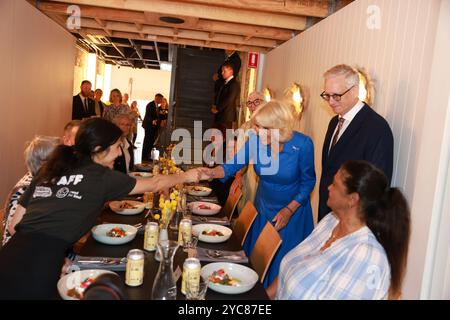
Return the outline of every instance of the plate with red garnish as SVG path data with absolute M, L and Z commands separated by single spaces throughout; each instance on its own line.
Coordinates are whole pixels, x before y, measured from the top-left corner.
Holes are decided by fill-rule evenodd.
M 213 203 L 197 201 L 198 202 L 192 202 L 188 204 L 189 208 L 190 209 L 192 213 L 199 215 L 208 216 L 214 215 L 220 212 L 221 208 L 221 206 Z

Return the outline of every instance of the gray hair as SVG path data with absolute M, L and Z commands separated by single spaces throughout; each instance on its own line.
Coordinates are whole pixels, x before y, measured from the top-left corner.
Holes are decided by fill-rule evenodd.
M 265 102 L 267 102 L 265 97 L 264 94 L 258 91 L 254 91 L 248 95 L 247 100 L 248 101 L 259 99 Z
M 337 65 L 333 67 L 324 73 L 324 78 L 326 79 L 338 76 L 344 76 L 346 80 L 347 84 L 347 88 L 349 88 L 353 86 L 359 86 L 359 76 L 357 70 L 356 70 L 350 66 L 343 64 L 339 65 Z
M 61 144 L 61 140 L 59 137 L 47 136 L 35 136 L 33 140 L 29 142 L 26 148 L 24 153 L 26 164 L 29 170 L 34 177 L 41 166 L 47 159 L 50 154 L 54 149 L 57 145 Z
M 112 120 L 113 123 L 117 125 L 120 119 L 126 119 L 130 121 L 131 123 L 133 120 L 133 119 L 130 113 L 126 112 L 127 113 L 123 112 L 116 115 L 115 116 Z

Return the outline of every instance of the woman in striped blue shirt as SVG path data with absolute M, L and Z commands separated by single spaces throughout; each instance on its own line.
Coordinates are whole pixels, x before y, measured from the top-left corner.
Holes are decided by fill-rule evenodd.
M 279 276 L 268 290 L 268 294 L 279 299 L 376 299 L 398 298 L 401 293 L 402 282 L 405 270 L 410 231 L 410 214 L 406 200 L 398 189 L 389 187 L 387 179 L 381 171 L 365 161 L 347 161 L 336 174 L 333 182 L 329 187 L 329 197 L 327 205 L 334 210 L 320 222 L 311 235 L 285 256 L 281 263 Z

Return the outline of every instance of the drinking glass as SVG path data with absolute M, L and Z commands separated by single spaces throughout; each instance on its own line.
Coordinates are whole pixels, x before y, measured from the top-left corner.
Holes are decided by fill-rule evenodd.
M 191 281 L 187 281 L 186 284 L 186 299 L 189 300 L 205 300 L 206 293 L 208 288 L 209 281 L 208 278 L 203 278 L 205 277 L 200 276 L 199 283 L 198 283 Z

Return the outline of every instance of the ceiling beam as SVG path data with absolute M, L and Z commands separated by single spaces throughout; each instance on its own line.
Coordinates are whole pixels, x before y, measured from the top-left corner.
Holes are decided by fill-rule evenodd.
M 167 0 L 174 2 L 174 1 L 187 3 L 211 5 L 212 6 L 247 10 L 252 7 L 252 10 L 275 13 L 302 16 L 310 16 L 324 18 L 328 16 L 328 6 L 329 0 L 317 0 L 313 1 L 309 0 L 284 0 L 282 1 L 266 0 L 191 0 Z
M 246 40 L 243 36 L 224 34 L 219 34 L 212 32 L 208 32 L 189 30 L 183 30 L 177 29 L 176 34 L 173 28 L 165 27 L 150 26 L 144 25 L 141 30 L 137 29 L 134 23 L 114 22 L 107 22 L 105 27 L 100 26 L 95 20 L 87 18 L 81 18 L 81 26 L 87 28 L 99 28 L 117 31 L 148 34 L 160 36 L 191 39 L 208 41 L 212 39 L 217 42 L 221 42 L 235 44 L 241 44 L 271 48 L 275 47 L 277 44 L 276 40 L 259 38 L 253 38 Z
M 146 40 L 156 41 L 161 42 L 179 44 L 194 46 L 205 47 L 218 48 L 222 49 L 237 50 L 247 52 L 259 52 L 266 53 L 270 50 L 268 48 L 243 45 L 238 48 L 238 45 L 229 44 L 229 43 L 214 42 L 212 41 L 208 44 L 206 44 L 206 41 L 200 40 L 187 39 L 179 38 L 175 41 L 172 37 L 158 36 L 148 35 Z M 139 35 L 140 34 L 125 32 L 113 31 L 113 36 L 120 38 L 127 38 L 139 40 L 142 40 Z M 109 36 L 101 29 L 82 28 L 75 31 L 81 34 L 87 34 Z
M 304 30 L 306 26 L 306 17 L 302 17 L 289 15 L 264 12 L 259 12 L 251 10 L 228 8 L 218 8 L 213 6 L 200 4 L 189 4 L 177 1 L 170 1 L 154 0 L 150 1 L 130 0 L 96 0 L 95 6 L 124 10 L 142 11 L 175 16 L 180 14 L 204 19 L 240 23 L 243 21 L 251 21 L 253 25 L 265 26 L 296 30 Z M 58 2 L 68 3 L 78 5 L 91 5 L 93 0 L 59 0 Z M 49 0 L 53 2 L 56 0 Z
M 292 38 L 294 33 L 290 30 L 268 27 L 257 26 L 249 24 L 237 24 L 228 22 L 204 20 L 200 19 L 195 26 L 187 24 L 181 24 L 178 28 L 207 31 L 227 34 L 248 35 L 257 37 L 281 40 L 288 40 Z M 147 13 L 133 11 L 104 8 L 92 6 L 87 6 L 81 5 L 80 7 L 83 17 L 94 18 L 98 18 L 103 20 L 116 21 L 120 21 L 128 23 L 131 21 L 135 23 L 143 24 L 149 24 L 148 20 L 146 17 Z M 51 13 L 55 13 L 67 16 L 67 4 L 55 3 L 47 1 L 41 1 L 36 4 L 38 8 L 47 14 Z M 152 20 L 152 25 L 167 26 L 168 24 L 162 22 L 157 19 Z

